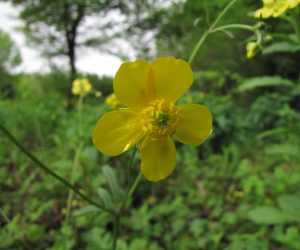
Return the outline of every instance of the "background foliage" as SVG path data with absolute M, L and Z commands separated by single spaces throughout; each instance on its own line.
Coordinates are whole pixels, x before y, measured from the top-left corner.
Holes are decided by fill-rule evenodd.
M 245 57 L 245 46 L 252 38 L 252 33 L 236 30 L 212 35 L 204 45 L 194 63 L 196 79 L 190 92 L 183 97 L 181 101 L 199 103 L 209 106 L 214 116 L 214 129 L 211 137 L 203 146 L 195 148 L 178 144 L 178 163 L 174 174 L 162 183 L 151 183 L 143 180 L 130 202 L 132 207 L 126 210 L 121 222 L 121 236 L 118 243 L 118 250 L 133 250 L 147 249 L 154 250 L 219 249 L 237 250 L 278 249 L 300 249 L 300 192 L 300 133 L 300 35 L 289 20 L 300 17 L 299 6 L 280 18 L 265 20 L 267 33 L 272 36 L 272 42 L 265 46 L 262 53 L 250 60 Z M 124 167 L 129 158 L 128 154 L 113 158 L 106 157 L 97 152 L 91 141 L 91 132 L 100 115 L 110 110 L 104 100 L 112 91 L 112 78 L 100 78 L 95 75 L 86 75 L 92 84 L 94 91 L 84 98 L 81 119 L 78 114 L 78 98 L 70 94 L 71 85 L 69 72 L 56 69 L 48 74 L 13 73 L 12 69 L 21 61 L 17 48 L 7 34 L 0 32 L 0 123 L 8 127 L 22 143 L 57 173 L 71 181 L 87 195 L 109 206 L 115 206 L 125 186 Z M 8 139 L 0 135 L 0 249 L 110 249 L 112 238 L 112 218 L 87 204 L 74 194 L 68 207 L 69 190 L 53 178 L 45 174 L 15 148 Z M 120 8 L 131 23 L 119 36 L 132 39 L 140 55 L 149 58 L 149 44 L 137 44 L 138 33 L 149 31 L 152 36 L 151 41 L 156 47 L 156 55 L 172 55 L 186 59 L 201 35 L 212 22 L 228 1 L 178 1 L 164 6 L 160 2 L 134 1 L 129 9 L 123 1 L 102 1 L 102 5 L 80 0 L 72 1 L 74 5 L 91 7 L 84 15 L 91 15 L 112 8 Z M 60 22 L 71 23 L 62 15 L 58 21 L 51 15 L 52 5 L 34 7 L 30 1 L 11 1 L 24 9 L 21 17 L 25 20 L 27 35 L 37 36 L 45 43 L 41 53 L 53 43 L 52 49 L 63 52 L 66 44 L 55 42 L 49 32 L 46 39 L 39 29 L 27 29 L 38 21 L 47 27 L 57 27 L 59 32 L 65 32 L 70 28 Z M 260 7 L 260 1 L 239 1 L 222 20 L 221 24 L 238 23 L 255 25 L 257 21 L 253 17 L 253 11 Z M 99 37 L 86 45 L 100 45 Z M 79 136 L 79 118 L 82 122 L 83 136 Z M 71 78 L 82 73 L 73 70 L 71 65 Z M 94 96 L 97 90 L 102 92 L 101 98 Z M 138 156 L 134 173 L 138 172 Z M 68 5 L 70 1 L 66 1 L 64 5 L 76 10 Z M 43 0 L 34 2 L 43 5 Z M 60 12 L 64 6 L 58 6 Z M 110 23 L 109 28 L 116 24 Z

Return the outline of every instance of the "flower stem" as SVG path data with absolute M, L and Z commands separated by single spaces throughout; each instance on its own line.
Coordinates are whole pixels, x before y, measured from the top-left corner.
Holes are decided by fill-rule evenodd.
M 78 130 L 79 138 L 81 141 L 75 152 L 75 156 L 74 157 L 71 171 L 70 182 L 74 186 L 75 176 L 79 162 L 79 158 L 81 154 L 84 145 L 83 126 L 82 113 L 84 96 L 82 95 L 80 95 L 78 101 L 77 112 L 78 110 Z M 71 209 L 71 206 L 74 194 L 73 190 L 69 190 L 68 196 L 67 199 L 66 220 L 69 221 Z
M 232 1 L 228 3 L 228 4 L 222 11 L 218 16 L 214 22 L 211 26 L 210 29 L 213 29 L 218 23 L 221 19 L 227 12 L 236 1 L 239 1 L 237 0 L 232 0 Z
M 238 24 L 230 24 L 228 25 L 220 26 L 216 28 L 212 29 L 211 28 L 209 34 L 216 32 L 225 30 L 230 29 L 242 29 L 250 31 L 254 31 L 255 29 L 256 28 L 250 25 Z
M 85 96 L 81 95 L 79 97 L 78 104 L 78 108 L 77 106 L 78 112 L 78 117 L 79 137 L 82 141 L 83 137 L 83 125 L 82 118 L 83 102 L 84 97 Z
M 84 144 L 85 143 L 81 142 L 77 150 L 76 151 L 74 159 L 72 166 L 70 181 L 71 184 L 74 185 L 75 174 L 77 169 L 78 164 L 80 155 L 82 151 Z M 69 219 L 71 210 L 71 206 L 73 198 L 74 192 L 73 190 L 69 190 L 69 191 L 67 199 L 67 207 L 66 216 L 67 222 Z
M 201 37 L 198 42 L 194 48 L 194 49 L 191 54 L 188 61 L 188 62 L 191 66 L 199 50 L 206 39 L 208 37 L 209 33 L 206 31 Z
M 125 178 L 126 176 L 126 185 L 129 185 L 130 181 L 130 171 L 133 165 L 133 162 L 136 154 L 137 148 L 138 147 L 134 147 L 133 151 L 131 155 L 130 159 L 125 171 L 126 171 Z
M 136 180 L 132 181 L 131 185 L 127 187 L 127 190 L 124 198 L 118 210 L 115 214 L 114 222 L 113 237 L 113 243 L 112 250 L 116 250 L 117 245 L 117 241 L 119 234 L 120 220 L 123 212 L 126 206 L 127 202 L 129 198 L 134 192 L 138 185 L 141 179 L 142 175 L 142 174 L 140 171 L 139 173 L 135 179 Z M 131 169 L 133 165 L 134 161 L 134 158 L 137 151 L 136 147 L 132 153 L 131 159 L 129 164 L 128 169 Z
M 116 250 L 117 248 L 116 249 L 117 245 L 117 241 L 119 233 L 120 216 L 119 214 L 116 214 L 115 217 L 114 221 L 113 236 L 113 243 L 112 250 Z
M 58 180 L 81 197 L 83 199 L 92 205 L 106 212 L 111 214 L 115 214 L 115 212 L 103 206 L 92 200 L 84 194 L 77 189 L 76 187 L 60 176 L 58 175 L 54 172 L 42 162 L 38 159 L 21 144 L 2 124 L 0 124 L 0 129 L 17 147 L 30 159 L 40 168 L 48 174 Z
M 211 35 L 211 32 L 221 19 L 231 7 L 237 0 L 232 0 L 232 1 L 228 3 L 228 4 L 222 11 L 218 16 L 211 26 L 210 26 L 208 30 L 204 32 L 204 33 L 200 38 L 193 50 L 190 56 L 188 61 L 191 66 L 195 58 L 198 53 L 204 42 L 207 38 L 210 33 Z

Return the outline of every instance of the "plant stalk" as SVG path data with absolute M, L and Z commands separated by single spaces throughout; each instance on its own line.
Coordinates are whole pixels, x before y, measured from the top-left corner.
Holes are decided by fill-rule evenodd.
M 21 151 L 30 159 L 40 168 L 48 174 L 58 180 L 62 183 L 67 187 L 72 190 L 83 199 L 92 205 L 106 212 L 111 214 L 115 214 L 115 212 L 103 206 L 92 200 L 84 194 L 77 189 L 77 188 L 62 177 L 57 174 L 54 172 L 42 162 L 38 159 L 20 143 L 2 124 L 0 124 L 0 129 Z

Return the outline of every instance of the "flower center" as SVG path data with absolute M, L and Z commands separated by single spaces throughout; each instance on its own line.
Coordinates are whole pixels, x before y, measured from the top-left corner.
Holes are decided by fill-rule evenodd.
M 142 117 L 143 129 L 147 134 L 153 138 L 157 138 L 159 136 L 170 135 L 174 133 L 176 129 L 176 125 L 178 121 L 178 109 L 171 103 L 163 99 L 159 99 L 161 100 L 156 100 L 150 103 L 142 112 Z

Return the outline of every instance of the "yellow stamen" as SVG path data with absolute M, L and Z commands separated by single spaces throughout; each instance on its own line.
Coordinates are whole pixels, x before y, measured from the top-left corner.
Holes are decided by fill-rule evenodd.
M 175 133 L 176 127 L 178 120 L 178 109 L 174 105 L 174 104 L 162 99 L 159 100 L 156 100 L 150 103 L 142 112 L 141 121 L 142 119 L 143 129 L 148 135 L 154 139 L 160 136 L 171 135 Z

